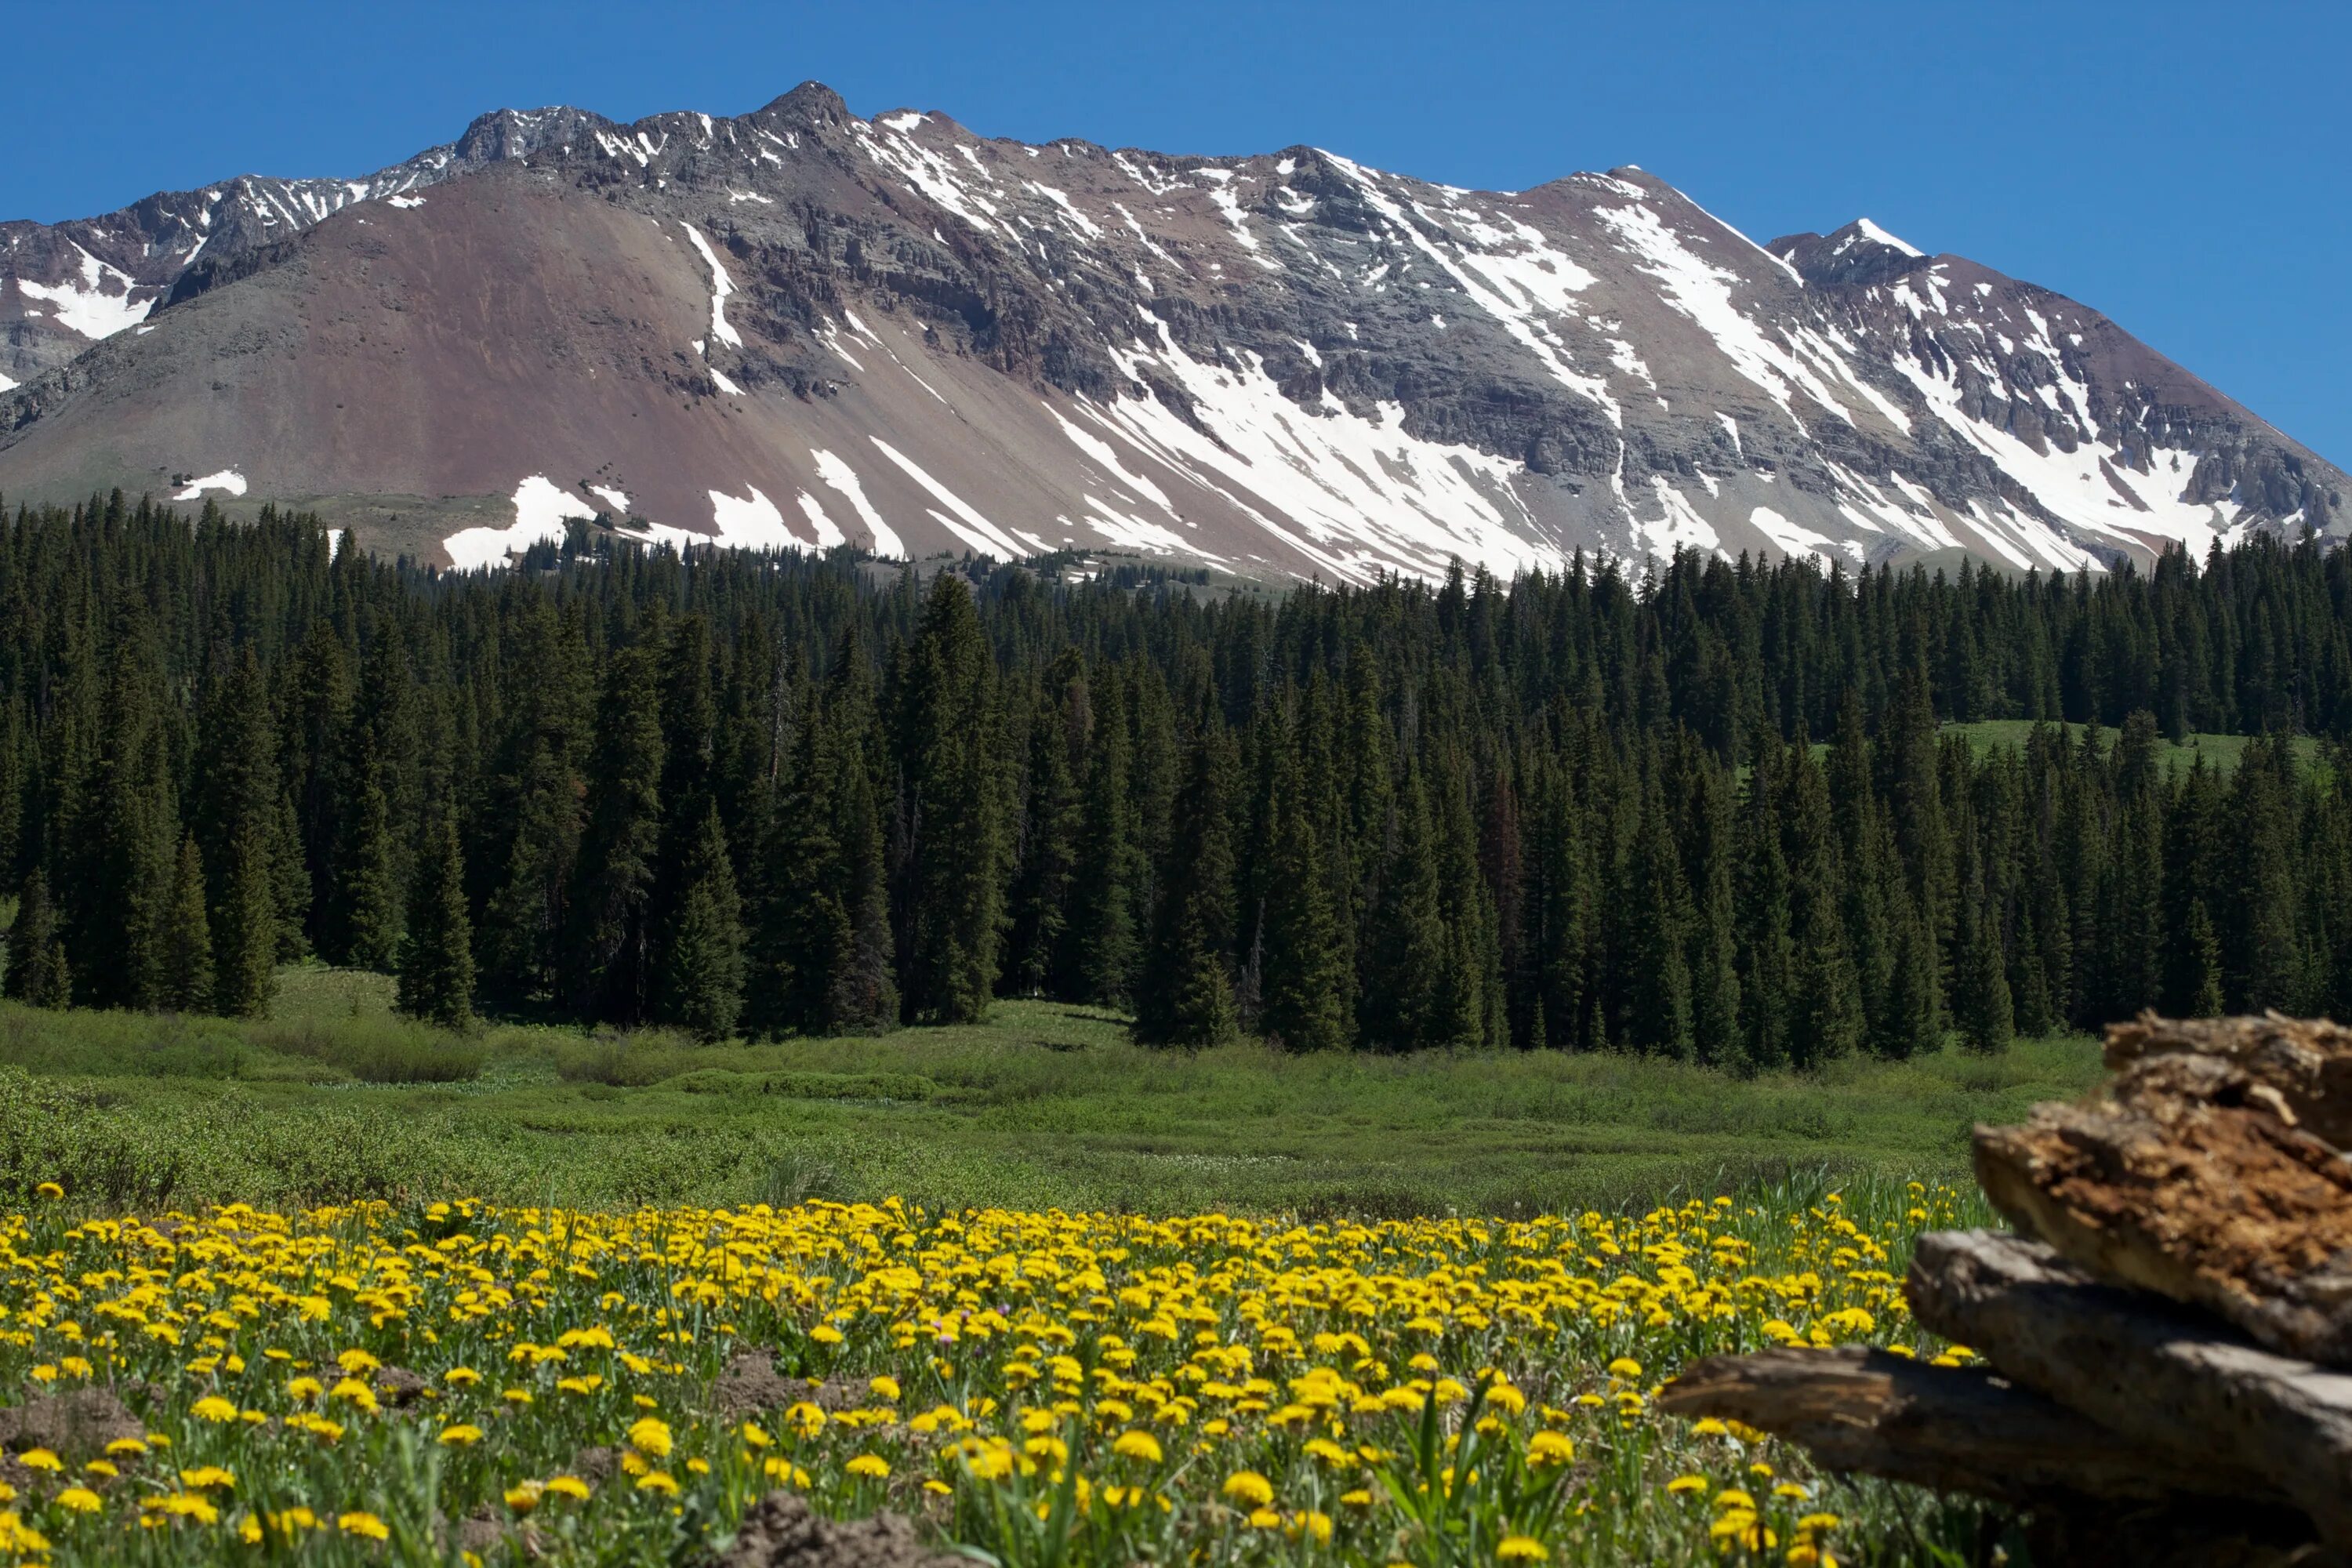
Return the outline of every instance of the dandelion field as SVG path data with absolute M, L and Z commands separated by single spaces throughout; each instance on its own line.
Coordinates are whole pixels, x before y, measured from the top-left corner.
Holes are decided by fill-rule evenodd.
M 1962 1562 L 1991 1520 L 1904 1489 L 1812 1476 L 1799 1454 L 1750 1432 L 1654 1415 L 1655 1388 L 1690 1356 L 1772 1343 L 1871 1342 L 1939 1355 L 1906 1316 L 1896 1283 L 1910 1236 L 1981 1217 L 1956 1190 L 1869 1181 L 1834 1192 L 1761 1188 L 1629 1216 L 1319 1222 L 832 1204 L 587 1212 L 444 1202 L 97 1217 L 52 1198 L 0 1225 L 0 1385 L 14 1406 L 5 1548 L 26 1563 L 685 1563 L 722 1546 L 757 1498 L 783 1489 L 834 1519 L 897 1510 L 938 1542 L 1007 1564 Z

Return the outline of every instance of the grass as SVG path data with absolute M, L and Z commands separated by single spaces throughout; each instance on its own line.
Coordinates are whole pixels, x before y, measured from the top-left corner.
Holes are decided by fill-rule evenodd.
M 672 1035 L 500 1026 L 459 1037 L 394 1017 L 383 977 L 309 966 L 284 971 L 274 1017 L 252 1022 L 0 1008 L 0 1202 L 45 1179 L 66 1180 L 80 1202 L 129 1207 L 210 1200 L 273 1203 L 457 1195 L 580 1205 L 905 1197 L 936 1205 L 1370 1215 L 1634 1209 L 1795 1171 L 1932 1180 L 1964 1176 L 1971 1123 L 2013 1119 L 2034 1100 L 2078 1094 L 2097 1078 L 2097 1047 L 2084 1038 L 2025 1041 L 1997 1058 L 1950 1051 L 1904 1063 L 1848 1059 L 1818 1073 L 1738 1077 L 1691 1065 L 1609 1054 L 1288 1057 L 1251 1042 L 1200 1053 L 1151 1051 L 1129 1043 L 1123 1019 L 1094 1010 L 1044 1003 L 1002 1002 L 984 1024 L 858 1037 L 703 1047 Z
M 2180 744 L 2160 737 L 2157 754 L 2169 770 L 2186 770 L 2200 757 L 2224 777 L 2235 771 L 2252 737 L 2243 734 L 2192 733 Z M 1979 757 L 1999 749 L 2022 751 L 2037 722 L 2024 719 L 1944 724 L 1944 732 L 1966 735 Z M 2299 764 L 2307 771 L 2318 765 L 2319 742 L 2312 736 L 2296 736 L 2292 741 Z M 2120 737 L 2120 730 L 2101 725 L 2096 735 L 2102 750 L 2111 750 Z M 2079 745 L 2084 726 L 2078 724 L 2057 725 L 2073 743 Z

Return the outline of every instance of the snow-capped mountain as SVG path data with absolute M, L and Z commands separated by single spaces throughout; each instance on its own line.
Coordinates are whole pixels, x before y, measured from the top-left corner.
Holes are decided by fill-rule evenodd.
M 1522 193 L 1472 192 L 1372 170 L 1314 148 L 1216 159 L 982 139 L 936 113 L 860 117 L 813 83 L 738 120 L 669 113 L 625 126 L 572 109 L 485 116 L 457 142 L 355 182 L 238 180 L 71 224 L 0 226 L 0 496 L 65 500 L 103 486 L 318 508 L 374 548 L 483 565 L 596 511 L 649 537 L 1024 555 L 1066 548 L 1169 557 L 1263 577 L 1440 572 L 1455 556 L 1507 573 L 1585 550 L 1805 552 L 1846 564 L 1961 552 L 2016 569 L 2095 567 L 2258 528 L 2347 531 L 2345 475 L 2085 307 L 1957 257 L 1926 255 L 1865 220 L 1759 247 L 1641 170 L 1578 174 Z

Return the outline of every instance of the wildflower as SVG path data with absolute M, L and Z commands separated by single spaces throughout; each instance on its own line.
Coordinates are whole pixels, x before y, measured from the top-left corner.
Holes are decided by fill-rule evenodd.
M 526 1479 L 504 1490 L 503 1500 L 511 1511 L 520 1514 L 527 1514 L 535 1509 L 546 1489 L 544 1483 L 532 1479 Z
M 70 1511 L 81 1513 L 97 1513 L 102 1509 L 102 1501 L 97 1493 L 84 1487 L 77 1485 L 66 1488 L 58 1493 L 54 1501 Z
M 844 1468 L 849 1475 L 877 1480 L 887 1479 L 892 1471 L 887 1461 L 872 1453 L 864 1453 L 851 1458 Z
M 215 1466 L 205 1466 L 179 1472 L 182 1485 L 191 1490 L 208 1490 L 215 1488 L 231 1489 L 235 1487 L 235 1475 L 227 1469 Z
M 94 1459 L 83 1465 L 84 1473 L 98 1478 L 110 1479 L 118 1478 L 121 1473 L 119 1468 L 107 1459 Z
M 218 1521 L 218 1509 L 201 1495 L 185 1492 L 152 1496 L 141 1500 L 142 1510 L 173 1517 L 191 1518 L 200 1524 L 209 1526 Z
M 1271 1484 L 1265 1476 L 1253 1470 L 1241 1470 L 1228 1476 L 1221 1489 L 1223 1495 L 1239 1502 L 1261 1508 L 1270 1504 L 1274 1495 Z
M 671 1452 L 673 1442 L 672 1433 L 668 1425 L 656 1416 L 645 1416 L 630 1426 L 627 1436 L 628 1445 L 639 1452 L 656 1458 L 665 1458 Z
M 27 1468 L 55 1473 L 61 1472 L 64 1467 L 58 1456 L 47 1448 L 35 1447 L 20 1453 L 17 1457 L 18 1462 Z
M 886 1375 L 871 1378 L 868 1385 L 870 1392 L 878 1398 L 890 1403 L 898 1403 L 901 1394 L 900 1385 L 896 1379 Z
M 1541 1542 L 1527 1535 L 1514 1534 L 1504 1537 L 1496 1549 L 1498 1559 L 1507 1562 L 1539 1563 L 1549 1559 L 1549 1551 Z
M 635 1489 L 657 1492 L 666 1496 L 676 1496 L 679 1489 L 675 1479 L 665 1471 L 654 1470 L 637 1478 L 635 1483 Z
M 1123 1433 L 1113 1442 L 1114 1454 L 1152 1464 L 1161 1463 L 1164 1453 L 1159 1442 L 1148 1432 L 1131 1429 Z
M 1671 1495 L 1687 1495 L 1706 1492 L 1709 1484 L 1705 1477 L 1695 1474 L 1685 1474 L 1676 1477 L 1666 1483 L 1664 1489 Z
M 1640 1363 L 1629 1357 L 1620 1356 L 1611 1361 L 1605 1369 L 1612 1377 L 1630 1381 L 1637 1380 L 1642 1377 L 1643 1370 Z
M 353 1510 L 340 1514 L 336 1521 L 337 1528 L 345 1534 L 380 1542 L 389 1539 L 390 1531 L 387 1524 L 373 1513 L 362 1510 Z
M 1695 1423 L 1691 1428 L 1692 1434 L 1696 1436 L 1728 1436 L 1729 1431 L 1726 1425 L 1719 1419 L 1713 1417 L 1705 1417 Z
M 232 1402 L 215 1395 L 209 1395 L 196 1401 L 191 1408 L 191 1414 L 199 1420 L 221 1424 L 231 1423 L 238 1420 L 238 1408 Z
M 445 1382 L 455 1387 L 468 1387 L 479 1383 L 482 1375 L 472 1368 L 461 1365 L 450 1369 L 443 1374 Z
M 66 1194 L 60 1184 L 53 1181 L 45 1181 L 36 1185 L 36 1194 L 46 1200 L 54 1201 L 61 1200 Z
M 544 1489 L 548 1493 L 584 1502 L 591 1497 L 591 1489 L 585 1481 L 572 1475 L 563 1474 L 548 1479 Z
M 1544 1467 L 1566 1465 L 1573 1460 L 1575 1454 L 1575 1444 L 1564 1435 L 1547 1429 L 1536 1432 L 1528 1439 L 1527 1454 L 1528 1461 L 1531 1466 Z
M 149 1452 L 149 1445 L 139 1438 L 122 1437 L 111 1440 L 106 1445 L 105 1453 L 116 1457 L 135 1457 Z
M 446 1446 L 468 1447 L 480 1441 L 484 1435 L 483 1431 L 479 1426 L 469 1424 L 456 1424 L 444 1428 L 438 1436 L 438 1442 Z

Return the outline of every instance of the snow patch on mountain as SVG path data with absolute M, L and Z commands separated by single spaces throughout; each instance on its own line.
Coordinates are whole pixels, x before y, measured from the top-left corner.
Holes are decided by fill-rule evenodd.
M 219 490 L 233 496 L 242 497 L 247 490 L 247 481 L 242 474 L 233 469 L 224 469 L 213 474 L 194 479 L 184 488 L 173 493 L 172 500 L 184 501 L 198 500 L 206 490 Z
M 510 557 L 539 542 L 562 542 L 567 520 L 590 518 L 593 510 L 542 475 L 534 474 L 520 481 L 512 497 L 516 521 L 503 528 L 485 526 L 458 531 L 441 542 L 458 570 L 494 569 L 505 566 Z
M 52 317 L 64 327 L 95 342 L 131 328 L 145 319 L 156 302 L 153 293 L 142 300 L 132 298 L 136 283 L 128 274 L 100 260 L 78 244 L 74 247 L 79 256 L 79 282 L 67 281 L 47 286 L 19 276 L 16 286 L 26 297 L 48 302 Z

